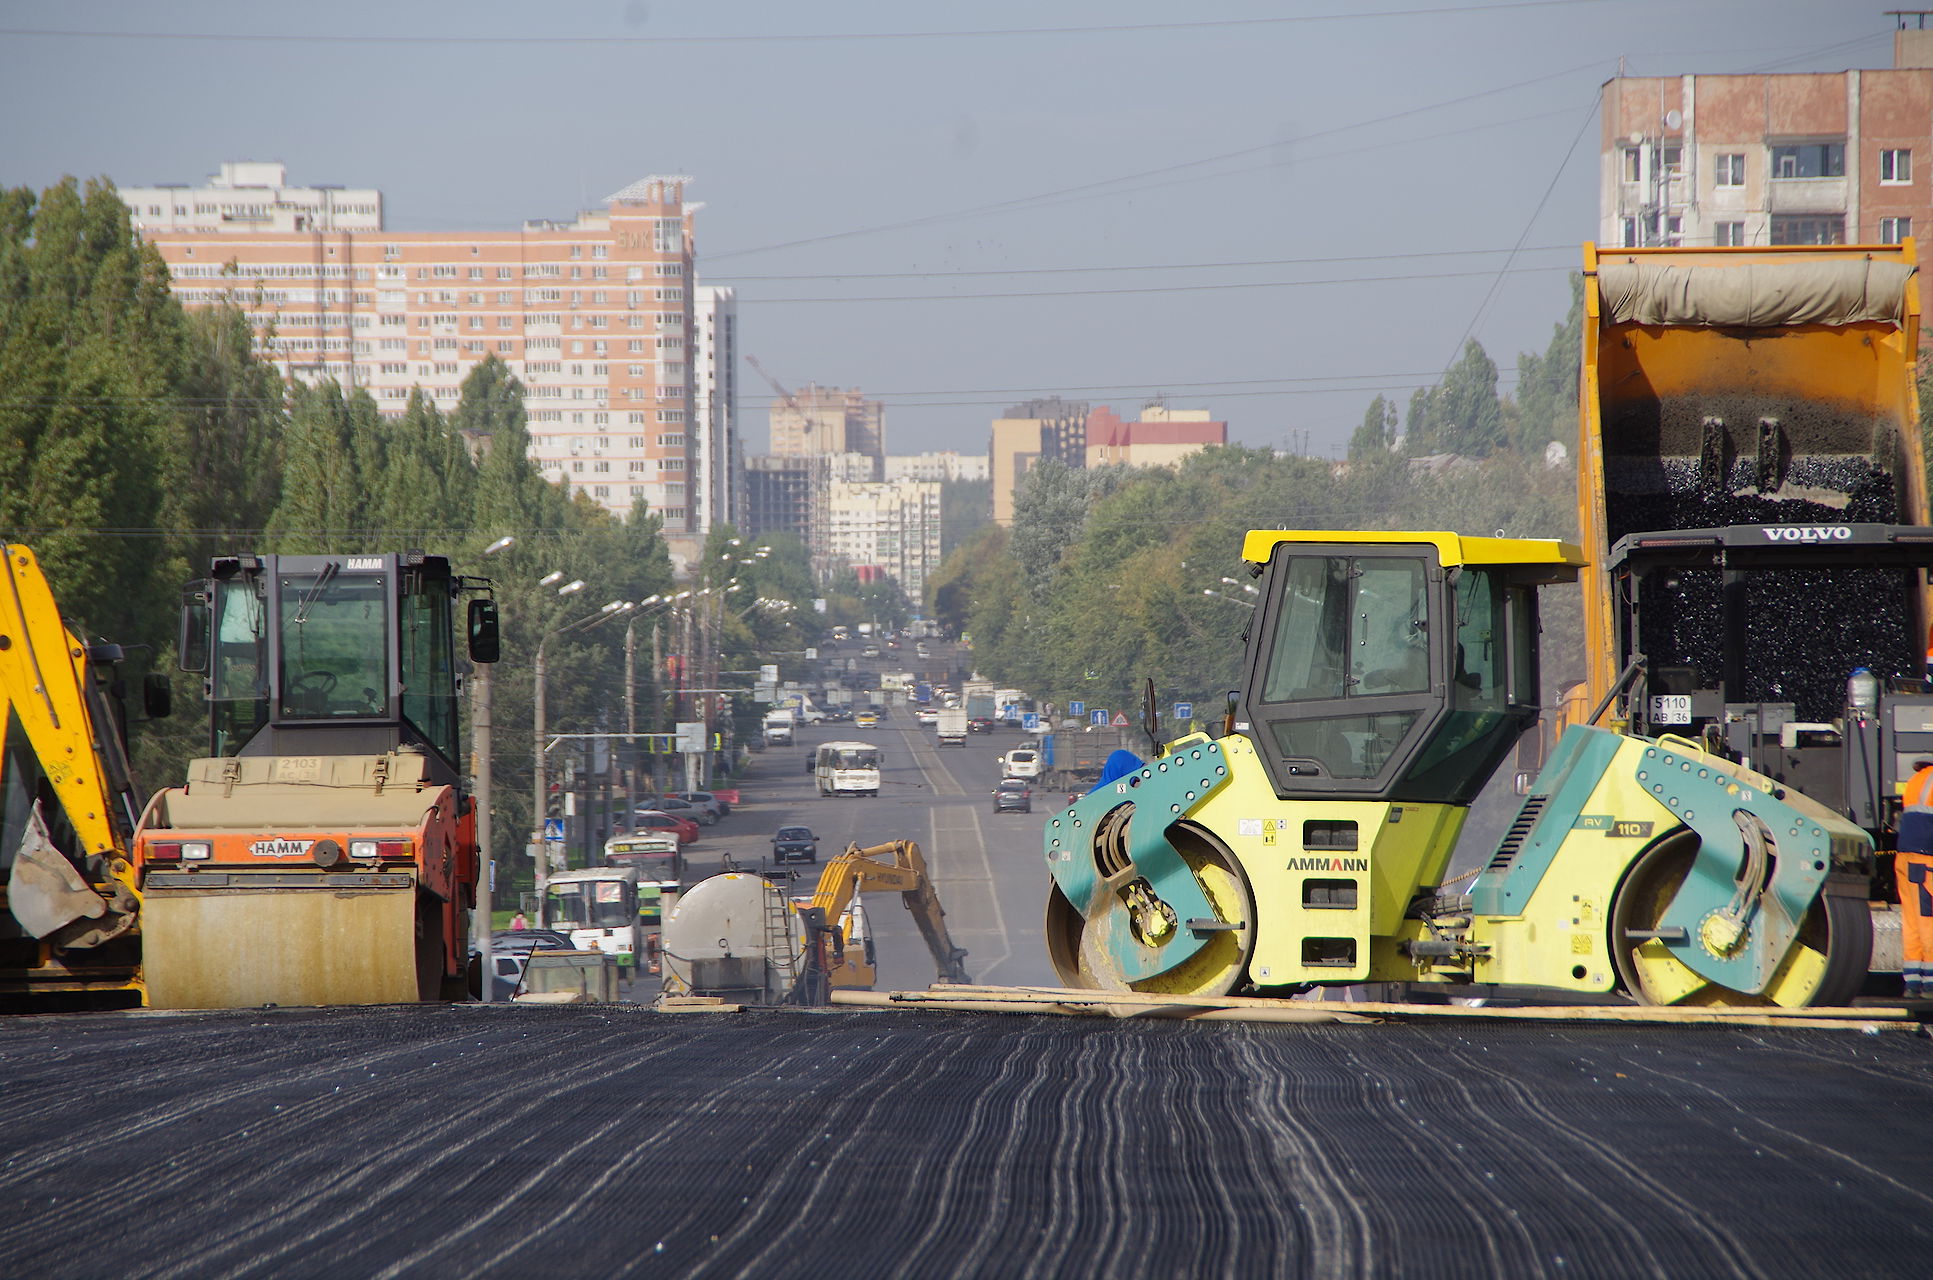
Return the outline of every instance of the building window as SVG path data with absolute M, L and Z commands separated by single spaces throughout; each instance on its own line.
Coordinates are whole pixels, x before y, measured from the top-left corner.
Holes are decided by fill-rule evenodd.
M 1907 149 L 1882 149 L 1880 153 L 1880 183 L 1888 185 L 1906 185 L 1911 183 L 1911 152 Z
M 468 269 L 467 278 L 471 280 L 482 280 L 484 276 L 483 268 L 479 266 L 473 266 Z M 472 250 L 473 254 L 477 251 L 474 247 Z
M 1798 215 L 1775 215 L 1771 217 L 1769 242 L 1774 245 L 1824 245 L 1844 243 L 1844 221 L 1842 216 Z
M 608 245 L 602 244 L 597 244 L 592 246 L 592 257 L 595 259 L 603 259 L 608 257 Z
M 1741 246 L 1745 245 L 1744 234 L 1744 223 L 1740 221 L 1727 221 L 1714 224 L 1714 244 L 1718 246 Z
M 1884 217 L 1879 220 L 1879 239 L 1881 243 L 1892 244 L 1899 244 L 1912 234 L 1911 217 Z
M 1676 178 L 1682 169 L 1682 146 L 1678 144 L 1663 144 L 1660 148 L 1660 164 L 1665 179 Z
M 508 280 L 512 278 L 512 269 L 507 266 L 498 266 L 495 277 L 499 280 Z
M 570 252 L 569 256 L 573 259 L 581 259 L 583 255 L 583 246 L 580 244 L 574 244 L 570 246 Z
M 1743 187 L 1745 183 L 1745 155 L 1741 153 L 1728 153 L 1715 156 L 1715 186 L 1720 187 Z
M 1638 220 L 1632 216 L 1621 219 L 1620 240 L 1621 247 L 1628 248 L 1640 247 L 1638 239 Z
M 1682 216 L 1668 216 L 1665 221 L 1665 233 L 1664 244 L 1673 247 L 1679 247 L 1682 243 Z
M 1844 176 L 1844 142 L 1837 141 L 1781 145 L 1772 147 L 1772 178 L 1782 180 Z M 1793 242 L 1798 243 L 1827 243 L 1823 242 Z
M 1639 147 L 1627 147 L 1622 150 L 1623 181 L 1630 183 L 1638 182 L 1642 179 L 1643 163 L 1643 149 Z

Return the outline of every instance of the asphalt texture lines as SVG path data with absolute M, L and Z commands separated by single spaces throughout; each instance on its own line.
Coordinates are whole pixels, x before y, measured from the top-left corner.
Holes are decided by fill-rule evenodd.
M 1933 1049 L 1920 1035 L 1584 1026 L 1293 1027 L 874 1012 L 665 1016 L 631 1008 L 551 1009 L 471 1006 L 23 1018 L 0 1023 L 0 1274 L 11 1277 L 498 1276 L 1671 1276 L 1927 1275 L 1933 1247 Z

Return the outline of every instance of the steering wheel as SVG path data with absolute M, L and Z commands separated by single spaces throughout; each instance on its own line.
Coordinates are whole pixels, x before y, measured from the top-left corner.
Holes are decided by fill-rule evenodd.
M 336 674 L 327 670 L 318 669 L 305 672 L 289 683 L 292 692 L 312 693 L 317 698 L 325 697 L 337 686 L 338 678 Z

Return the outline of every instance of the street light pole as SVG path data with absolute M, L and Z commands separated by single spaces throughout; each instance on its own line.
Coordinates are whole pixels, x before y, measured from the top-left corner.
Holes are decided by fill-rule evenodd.
M 472 720 L 473 775 L 476 837 L 480 853 L 473 928 L 481 961 L 480 1001 L 489 1003 L 492 995 L 493 899 L 494 848 L 493 843 L 493 750 L 492 663 L 477 663 L 475 673 Z M 514 536 L 504 536 L 483 549 L 483 556 L 490 556 L 515 544 Z

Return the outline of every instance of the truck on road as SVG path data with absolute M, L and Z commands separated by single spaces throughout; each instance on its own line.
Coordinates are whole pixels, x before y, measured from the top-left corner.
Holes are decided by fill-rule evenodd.
M 964 707 L 944 707 L 938 710 L 935 726 L 938 745 L 964 746 L 967 738 L 968 712 Z
M 790 745 L 794 742 L 794 730 L 797 718 L 795 710 L 788 708 L 780 708 L 767 713 L 763 722 L 763 733 L 767 745 L 775 746 Z

